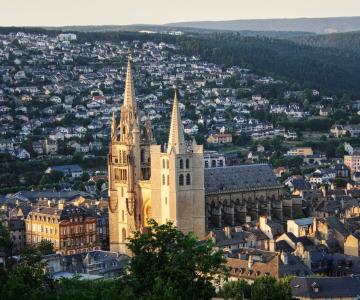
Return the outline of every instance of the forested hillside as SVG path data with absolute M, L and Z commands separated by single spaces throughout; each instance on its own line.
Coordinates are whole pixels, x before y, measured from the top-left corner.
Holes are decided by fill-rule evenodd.
M 292 37 L 290 39 L 295 42 L 301 44 L 316 47 L 333 48 L 360 53 L 360 30 L 355 32 L 341 33 L 321 35 L 307 35 Z
M 312 87 L 338 94 L 341 94 L 346 92 L 355 95 L 360 95 L 360 55 L 351 51 L 327 48 L 314 47 L 295 43 L 291 41 L 285 40 L 272 39 L 263 37 L 244 37 L 237 33 L 223 33 L 203 36 L 191 37 L 181 37 L 176 40 L 185 54 L 200 54 L 203 59 L 213 62 L 222 64 L 231 65 L 237 64 L 254 70 L 258 73 L 268 74 L 285 78 L 295 81 L 307 87 Z

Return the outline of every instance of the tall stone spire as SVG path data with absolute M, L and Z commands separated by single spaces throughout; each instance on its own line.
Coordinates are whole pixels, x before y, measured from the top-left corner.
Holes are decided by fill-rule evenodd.
M 134 109 L 132 110 L 137 110 L 134 87 L 132 71 L 131 66 L 131 55 L 129 52 L 127 67 L 126 79 L 125 84 L 124 100 L 124 104 L 123 105 L 127 107 Z
M 168 144 L 168 153 L 169 153 L 174 149 L 177 154 L 186 152 L 185 151 L 185 141 L 183 127 L 181 120 L 179 106 L 176 91 L 175 92 L 171 121 Z

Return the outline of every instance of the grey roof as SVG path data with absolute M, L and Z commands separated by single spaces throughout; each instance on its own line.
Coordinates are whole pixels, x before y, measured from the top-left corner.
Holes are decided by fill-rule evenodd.
M 40 206 L 34 206 L 29 214 L 31 215 L 36 214 L 38 214 L 50 216 L 60 215 L 60 220 L 64 220 L 77 217 L 81 217 L 85 218 L 89 216 L 90 216 L 90 211 L 88 208 L 81 206 L 68 205 L 63 208 L 64 209 L 60 209 L 56 206 L 57 207 Z
M 264 164 L 249 164 L 247 165 L 243 165 L 204 169 L 204 179 L 205 193 L 210 193 L 228 191 L 248 190 L 255 189 L 266 188 L 279 187 L 276 177 L 270 165 Z
M 313 221 L 313 218 L 311 217 L 307 218 L 295 219 L 294 221 L 295 223 L 300 226 L 307 225 L 311 225 Z
M 63 165 L 53 166 L 52 165 L 51 170 L 60 171 L 65 173 L 74 172 L 82 172 L 83 170 L 80 165 L 74 164 L 72 165 Z
M 349 235 L 349 231 L 345 228 L 344 224 L 336 217 L 335 216 L 331 216 L 331 217 L 326 218 L 327 223 L 331 228 L 335 230 L 340 234 L 345 237 L 346 237 Z
M 333 272 L 338 272 L 340 271 L 342 273 L 355 275 L 359 276 L 360 274 L 360 257 L 347 255 L 340 253 L 334 253 L 332 256 L 332 263 L 331 267 Z
M 65 191 L 43 190 L 38 190 L 36 191 L 21 191 L 8 197 L 9 198 L 13 198 L 25 201 L 26 200 L 35 201 L 41 199 L 39 198 L 55 199 L 59 199 L 72 200 L 79 197 L 79 196 L 83 196 L 87 198 L 90 198 L 90 194 L 89 194 L 85 192 L 75 190 L 69 191 Z
M 344 297 L 353 298 L 360 296 L 360 277 L 296 277 L 292 279 L 291 284 L 292 296 L 294 297 L 315 299 L 324 298 L 330 298 L 332 299 Z M 317 287 L 319 291 L 315 292 L 315 287 Z

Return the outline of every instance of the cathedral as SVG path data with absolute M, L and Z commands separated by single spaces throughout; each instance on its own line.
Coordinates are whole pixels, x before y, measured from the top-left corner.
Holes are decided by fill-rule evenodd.
M 204 173 L 203 150 L 202 145 L 197 145 L 195 141 L 189 146 L 185 141 L 183 127 L 181 122 L 177 96 L 174 97 L 169 137 L 167 148 L 163 152 L 161 146 L 153 143 L 152 131 L 150 121 L 143 125 L 139 120 L 139 112 L 136 101 L 130 59 L 127 67 L 124 100 L 121 110 L 119 124 L 113 115 L 108 161 L 109 191 L 109 209 L 110 251 L 127 253 L 126 240 L 132 232 L 141 230 L 146 227 L 148 219 L 153 219 L 160 223 L 171 221 L 184 233 L 192 232 L 199 237 L 203 237 L 205 233 Z
M 216 168 L 204 168 L 203 145 L 197 145 L 194 139 L 190 144 L 185 142 L 183 126 L 181 122 L 180 111 L 176 94 L 173 101 L 170 130 L 167 148 L 154 143 L 150 119 L 145 124 L 141 124 L 135 96 L 130 58 L 127 67 L 124 97 L 119 123 L 113 114 L 111 129 L 111 138 L 108 159 L 110 251 L 127 253 L 127 238 L 135 231 L 142 231 L 150 218 L 161 224 L 171 221 L 179 229 L 185 233 L 192 232 L 199 238 L 203 238 L 208 228 L 240 225 L 247 222 L 256 220 L 261 215 L 268 215 L 283 221 L 282 187 L 278 184 L 271 167 L 263 164 L 245 165 Z

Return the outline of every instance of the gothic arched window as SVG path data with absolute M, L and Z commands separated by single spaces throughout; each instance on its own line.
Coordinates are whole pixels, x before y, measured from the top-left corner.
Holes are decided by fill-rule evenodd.
M 141 163 L 144 163 L 145 161 L 145 150 L 143 149 L 141 149 Z
M 190 168 L 190 163 L 189 159 L 186 159 L 186 169 Z
M 165 175 L 162 175 L 162 185 L 163 185 L 167 184 L 165 182 Z
M 123 151 L 123 157 L 122 162 L 123 164 L 127 163 L 127 158 L 126 151 Z
M 211 163 L 211 167 L 214 167 L 212 168 L 216 167 L 216 160 L 212 160 Z
M 184 176 L 185 175 L 181 174 L 179 176 L 179 185 L 182 186 L 184 185 Z
M 169 175 L 167 175 L 167 184 L 169 187 Z
M 186 185 L 190 185 L 191 183 L 191 178 L 190 174 L 187 174 L 186 177 Z
M 121 151 L 119 151 L 119 156 L 118 154 L 119 159 L 118 162 L 121 163 L 122 163 L 122 158 Z
M 126 230 L 124 227 L 122 230 L 122 242 L 125 242 L 126 240 Z
M 180 169 L 183 169 L 184 168 L 183 159 L 180 159 L 179 161 L 179 165 Z
M 169 168 L 169 160 L 167 158 L 166 164 L 168 170 Z
M 162 162 L 162 168 L 165 169 L 165 159 L 163 159 Z

